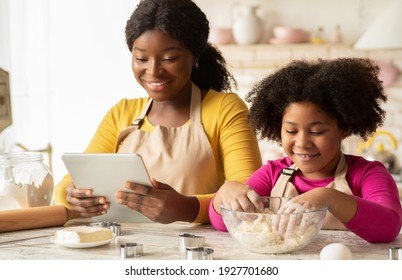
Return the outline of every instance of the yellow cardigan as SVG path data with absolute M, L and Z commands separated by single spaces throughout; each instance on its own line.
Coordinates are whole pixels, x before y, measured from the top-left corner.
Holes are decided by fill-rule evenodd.
M 201 104 L 202 116 L 201 116 L 204 129 L 211 146 L 214 155 L 218 180 L 217 190 L 225 181 L 236 181 L 245 182 L 252 173 L 262 165 L 260 153 L 257 141 L 255 135 L 251 130 L 248 124 L 248 109 L 245 103 L 241 100 L 239 96 L 233 93 L 225 93 L 209 90 Z M 115 142 L 119 134 L 122 129 L 129 126 L 137 117 L 147 102 L 148 97 L 133 99 L 123 99 L 110 109 L 100 124 L 87 148 L 84 151 L 88 153 L 113 153 Z M 208 211 L 209 204 L 214 194 L 208 194 L 206 195 L 196 195 L 200 203 L 199 213 L 194 223 L 205 223 L 209 222 Z M 65 189 L 71 182 L 71 178 L 68 173 L 57 185 L 55 189 L 55 204 L 69 206 L 66 200 L 66 194 Z M 145 117 L 141 129 L 145 131 L 152 131 L 153 127 Z

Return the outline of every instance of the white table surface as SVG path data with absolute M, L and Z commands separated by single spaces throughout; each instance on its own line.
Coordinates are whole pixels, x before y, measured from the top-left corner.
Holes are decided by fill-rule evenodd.
M 382 243 L 372 244 L 367 242 L 348 231 L 321 230 L 313 242 L 301 250 L 286 254 L 269 255 L 253 253 L 242 247 L 226 232 L 215 231 L 210 225 L 199 225 L 183 223 L 175 223 L 166 225 L 154 223 L 121 224 L 122 235 L 118 237 L 110 243 L 99 247 L 80 249 L 66 248 L 51 242 L 50 237 L 60 227 L 28 230 L 0 233 L 0 259 L 7 260 L 34 260 L 38 259 L 49 260 L 59 260 L 63 259 L 74 260 L 107 260 L 120 259 L 120 244 L 131 242 L 143 244 L 144 255 L 139 259 L 166 260 L 176 260 L 185 259 L 185 255 L 179 251 L 178 236 L 187 233 L 205 237 L 206 247 L 214 249 L 213 259 L 231 260 L 264 259 L 305 259 L 312 260 L 319 259 L 319 255 L 322 248 L 329 243 L 342 242 L 351 249 L 354 259 L 388 260 L 388 247 L 402 247 L 402 233 L 398 236 L 396 240 L 391 243 Z M 20 240 L 24 238 L 32 239 Z

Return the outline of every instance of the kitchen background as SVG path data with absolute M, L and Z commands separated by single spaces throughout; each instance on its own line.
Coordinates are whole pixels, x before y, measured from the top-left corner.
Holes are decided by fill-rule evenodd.
M 0 133 L 0 152 L 15 150 L 17 142 L 31 149 L 41 149 L 50 144 L 52 148 L 52 165 L 55 181 L 59 181 L 66 171 L 60 157 L 63 152 L 79 152 L 84 150 L 96 128 L 108 109 L 122 98 L 130 98 L 146 95 L 137 85 L 131 72 L 131 56 L 125 44 L 124 35 L 125 23 L 139 1 L 129 0 L 0 0 L 0 67 L 8 71 L 10 75 L 13 124 Z M 208 16 L 212 31 L 230 28 L 241 18 L 244 4 L 258 6 L 256 13 L 261 19 L 262 34 L 256 43 L 251 44 L 232 39 L 230 45 L 211 36 L 211 41 L 216 42 L 231 66 L 239 85 L 238 93 L 243 97 L 255 81 L 296 58 L 331 58 L 348 56 L 369 57 L 384 65 L 382 74 L 389 100 L 386 106 L 387 119 L 383 129 L 392 133 L 396 140 L 395 144 L 385 135 L 378 136 L 378 142 L 384 143 L 386 148 L 402 158 L 402 81 L 402 48 L 392 49 L 355 49 L 354 44 L 378 21 L 394 2 L 390 0 L 264 0 L 257 1 L 209 0 L 195 1 Z M 282 44 L 272 39 L 275 25 L 303 29 L 307 35 L 305 41 L 292 44 Z M 264 160 L 280 156 L 281 148 L 262 140 L 261 149 Z M 360 139 L 352 138 L 345 143 L 344 150 L 351 153 L 358 153 Z M 396 28 L 390 24 L 381 31 L 385 34 Z M 310 35 L 314 36 L 315 44 L 310 43 Z

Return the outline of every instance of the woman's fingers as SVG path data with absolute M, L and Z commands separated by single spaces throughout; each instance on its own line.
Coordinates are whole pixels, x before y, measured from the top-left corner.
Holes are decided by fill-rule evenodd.
M 108 202 L 106 202 L 102 204 L 96 202 L 99 201 L 105 201 L 105 199 L 103 198 L 95 198 L 83 199 L 71 198 L 67 200 L 69 202 L 70 206 L 70 210 L 71 210 L 78 213 L 81 217 L 91 217 L 106 214 L 110 206 Z
M 71 205 L 80 206 L 78 207 L 88 208 L 96 206 L 101 206 L 105 209 L 109 209 L 102 206 L 106 205 L 110 205 L 109 204 L 105 197 L 95 197 L 81 198 L 71 197 L 67 197 L 67 202 Z
M 160 217 L 163 208 L 167 212 L 168 210 L 166 205 L 167 198 L 166 189 L 160 190 L 154 189 L 147 186 L 140 185 L 129 182 L 124 186 L 131 191 L 118 191 L 116 194 L 116 202 L 120 204 L 124 205 L 134 210 L 143 214 L 152 220 Z M 173 205 L 169 205 L 169 207 L 173 207 Z
M 126 182 L 125 186 L 128 191 L 120 191 L 116 193 L 116 202 L 126 206 L 136 211 L 140 212 L 151 220 L 161 223 L 170 223 L 176 221 L 191 221 L 195 219 L 197 214 L 192 208 L 199 205 L 198 199 L 192 196 L 184 196 L 169 185 L 153 180 L 153 187 L 141 185 L 130 182 Z
M 66 188 L 67 195 L 67 199 L 69 197 L 76 197 L 81 198 L 88 197 L 92 196 L 92 190 L 90 189 L 77 189 L 73 184 L 71 185 Z
M 103 205 L 99 205 L 92 207 L 86 208 L 73 205 L 71 205 L 70 208 L 70 210 L 75 212 L 81 217 L 92 217 L 106 214 L 107 213 L 107 209 L 105 209 Z
M 148 205 L 153 204 L 149 201 L 152 200 L 152 197 L 137 193 L 128 192 L 122 191 L 120 191 L 116 193 L 116 199 L 117 203 L 125 205 L 135 210 L 140 206 L 138 205 Z
M 139 184 L 133 183 L 135 182 L 126 181 L 124 185 L 124 188 L 138 194 L 147 195 L 154 190 L 153 187 L 151 187 Z
M 110 206 L 109 202 L 107 201 L 105 197 L 97 196 L 92 196 L 92 190 L 88 189 L 77 189 L 74 185 L 70 185 L 70 186 L 66 188 L 67 195 L 66 199 L 70 206 L 70 210 L 76 212 L 78 216 L 83 217 L 91 217 L 106 214 Z

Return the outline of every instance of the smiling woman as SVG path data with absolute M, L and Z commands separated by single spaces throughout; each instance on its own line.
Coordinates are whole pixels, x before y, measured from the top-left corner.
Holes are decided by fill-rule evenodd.
M 226 180 L 245 181 L 251 173 L 262 164 L 256 137 L 249 126 L 247 117 L 248 111 L 246 104 L 231 90 L 236 83 L 226 66 L 225 60 L 217 49 L 208 42 L 209 23 L 205 15 L 195 3 L 190 0 L 142 0 L 138 5 L 127 22 L 125 31 L 127 46 L 132 54 L 132 68 L 136 81 L 146 92 L 148 96 L 143 98 L 123 99 L 110 109 L 100 124 L 85 152 L 90 153 L 137 153 L 141 154 L 153 180 L 153 189 L 133 182 L 126 182 L 125 188 L 131 192 L 117 192 L 115 197 L 94 196 L 90 189 L 77 189 L 68 174 L 59 184 L 56 189 L 56 203 L 64 204 L 76 213 L 78 217 L 91 217 L 104 214 L 108 211 L 111 199 L 141 213 L 153 221 L 164 223 L 179 221 L 209 223 L 208 206 L 212 196 Z

